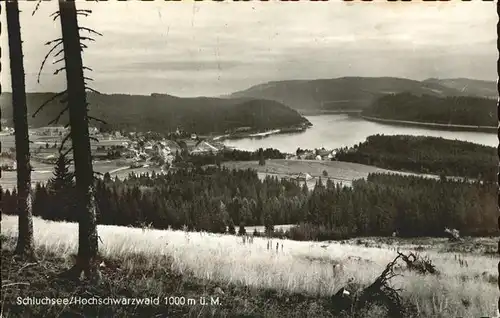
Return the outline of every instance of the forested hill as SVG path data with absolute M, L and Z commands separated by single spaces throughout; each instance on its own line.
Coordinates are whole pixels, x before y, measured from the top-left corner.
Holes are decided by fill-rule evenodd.
M 337 153 L 335 160 L 359 163 L 375 166 L 386 169 L 430 174 L 472 178 L 492 181 L 496 180 L 498 167 L 498 157 L 496 148 L 463 141 L 446 139 L 427 136 L 418 136 L 396 135 L 391 136 L 379 135 L 371 135 L 365 141 L 353 147 L 340 149 Z
M 297 110 L 359 110 L 367 108 L 377 99 L 384 95 L 408 92 L 418 95 L 426 94 L 439 97 L 456 96 L 496 97 L 495 91 L 490 89 L 495 82 L 482 81 L 465 79 L 430 79 L 422 81 L 391 77 L 342 77 L 342 78 L 306 80 L 278 81 L 257 85 L 245 90 L 233 93 L 229 97 L 246 97 L 270 99 L 280 102 Z
M 153 131 L 162 132 L 173 131 L 178 127 L 190 132 L 203 133 L 220 133 L 240 127 L 250 127 L 256 130 L 262 130 L 295 126 L 310 123 L 297 112 L 282 104 L 275 101 L 252 99 L 186 98 L 182 98 L 164 94 L 154 94 L 150 96 L 117 94 L 102 94 L 88 93 L 88 99 L 91 116 L 103 119 L 115 129 L 130 129 L 138 131 Z M 38 107 L 56 94 L 53 93 L 27 93 L 30 126 L 34 128 L 44 126 L 58 115 L 65 105 L 57 99 L 50 103 L 34 118 L 30 117 Z M 1 93 L 0 100 L 2 119 L 6 120 L 8 126 L 12 126 L 12 100 L 11 93 Z M 67 119 L 63 117 L 60 122 L 66 123 Z
M 371 106 L 363 111 L 362 115 L 386 119 L 410 121 L 444 124 L 482 126 L 497 126 L 497 111 L 496 100 L 485 98 L 458 96 L 442 98 L 428 95 L 417 96 L 409 93 L 403 93 L 399 94 L 393 94 L 384 96 L 375 101 Z

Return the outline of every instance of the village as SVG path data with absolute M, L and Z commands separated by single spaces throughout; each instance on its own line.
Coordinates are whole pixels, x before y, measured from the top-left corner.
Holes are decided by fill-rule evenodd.
M 206 136 L 200 136 L 194 133 L 187 133 L 179 129 L 165 136 L 151 132 L 138 132 L 110 131 L 104 132 L 95 127 L 90 127 L 89 132 L 92 139 L 91 146 L 95 163 L 106 161 L 116 161 L 122 166 L 128 166 L 134 168 L 158 167 L 163 171 L 173 167 L 175 161 L 190 156 L 207 156 L 228 151 L 233 151 L 234 149 L 223 144 L 218 137 Z M 32 160 L 39 163 L 53 165 L 57 160 L 61 142 L 69 130 L 63 127 L 44 127 L 30 130 L 30 135 L 32 155 Z M 3 171 L 16 171 L 15 154 L 14 129 L 9 127 L 4 127 L 0 137 L 2 142 L 1 167 Z M 285 154 L 285 159 L 292 160 L 332 160 L 335 156 L 335 151 L 323 149 L 307 150 L 298 148 L 295 154 Z M 69 142 L 60 149 L 69 150 Z M 70 159 L 72 155 L 70 150 L 67 155 Z

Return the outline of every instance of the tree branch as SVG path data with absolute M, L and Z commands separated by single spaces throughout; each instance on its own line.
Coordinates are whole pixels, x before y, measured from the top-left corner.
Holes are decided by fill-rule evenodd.
M 90 136 L 89 135 L 89 139 L 94 141 L 98 143 L 99 143 L 99 141 L 96 137 Z
M 58 69 L 52 74 L 55 75 L 56 75 L 62 71 L 66 69 L 66 67 L 63 67 Z
M 57 60 L 52 63 L 54 65 L 58 63 L 63 61 L 64 59 L 64 57 L 61 58 Z
M 60 97 L 66 93 L 67 93 L 66 89 L 65 91 L 58 93 L 53 96 L 42 104 L 35 112 L 32 116 L 33 119 L 48 103 L 49 103 L 55 99 L 59 97 Z
M 48 124 L 50 126 L 52 124 L 57 124 L 62 116 L 67 110 L 68 112 L 69 107 L 67 105 L 57 116 L 55 119 L 51 120 Z
M 67 156 L 73 149 L 72 145 L 69 149 L 62 154 L 63 156 Z
M 108 123 L 105 121 L 101 119 L 93 117 L 94 116 L 88 116 L 89 119 L 92 120 L 103 123 L 103 124 L 107 125 Z
M 86 70 L 93 71 L 93 69 L 89 67 L 83 66 L 83 69 Z
M 84 80 L 94 81 L 94 79 L 93 78 L 87 77 L 84 76 Z
M 53 12 L 50 16 L 51 17 L 53 17 L 53 21 L 55 21 L 60 15 L 60 11 L 55 11 L 57 12 Z
M 59 148 L 58 152 L 61 153 L 64 147 L 65 143 L 69 140 L 71 133 L 68 133 L 63 139 Z M 72 147 L 69 148 L 72 149 Z
M 92 10 L 86 9 L 78 9 L 76 10 L 77 14 L 87 14 L 87 15 L 92 13 Z
M 61 53 L 64 53 L 64 49 L 60 49 L 59 52 L 57 52 L 54 56 L 54 57 L 58 57 Z
M 86 87 L 86 89 L 97 94 L 103 94 L 98 91 L 90 87 Z
M 92 34 L 95 34 L 99 36 L 103 36 L 102 34 L 92 29 L 84 27 L 80 27 L 77 29 L 84 31 L 86 31 Z
M 50 55 L 58 46 L 62 44 L 62 41 L 53 46 L 46 55 L 43 60 L 37 76 L 37 83 L 40 83 L 40 76 L 44 66 L 47 60 Z M 58 52 L 58 54 L 55 55 L 56 58 L 59 53 L 60 55 L 60 52 L 64 50 L 65 49 L 60 49 L 62 50 Z
M 95 42 L 95 39 L 90 37 L 88 37 L 80 36 L 80 38 L 79 36 L 80 40 L 88 40 L 94 42 Z
M 38 9 L 42 1 L 43 0 L 39 0 L 36 5 L 32 13 L 32 16 L 34 16 Z
M 57 38 L 59 39 L 52 40 L 45 43 L 44 45 L 48 45 L 47 46 L 57 42 L 60 43 L 58 42 L 63 42 L 63 39 L 61 38 Z

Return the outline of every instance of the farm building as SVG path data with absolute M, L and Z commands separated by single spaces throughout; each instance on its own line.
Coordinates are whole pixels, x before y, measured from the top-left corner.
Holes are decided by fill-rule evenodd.
M 301 172 L 297 175 L 296 175 L 295 179 L 298 181 L 307 181 L 313 178 L 310 174 Z

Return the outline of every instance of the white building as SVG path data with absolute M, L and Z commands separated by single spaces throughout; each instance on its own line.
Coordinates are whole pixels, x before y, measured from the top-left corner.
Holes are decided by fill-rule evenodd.
M 212 153 L 216 153 L 220 150 L 217 148 L 205 141 L 203 141 L 198 144 L 195 147 L 191 152 L 191 154 L 196 155 Z

